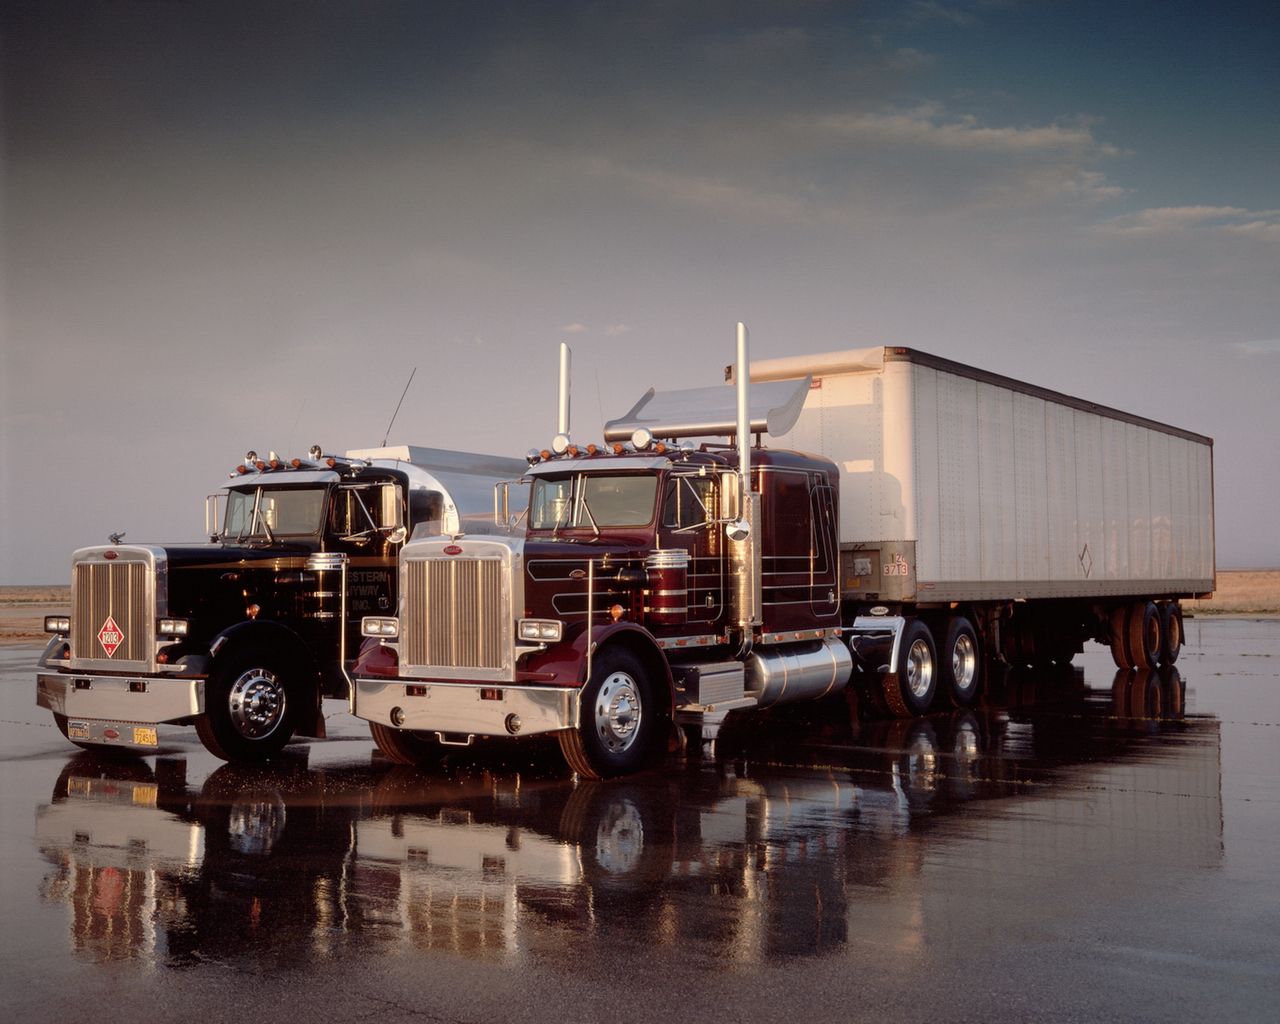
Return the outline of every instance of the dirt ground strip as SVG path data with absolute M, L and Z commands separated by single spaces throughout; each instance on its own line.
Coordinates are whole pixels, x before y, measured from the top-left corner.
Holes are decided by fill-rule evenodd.
M 51 586 L 0 586 L 0 644 L 8 644 L 37 641 L 45 638 L 43 628 L 44 616 L 52 614 L 68 614 L 70 606 L 70 588 L 66 586 Z
M 1218 588 L 1211 600 L 1184 602 L 1184 607 L 1190 614 L 1213 615 L 1280 617 L 1280 570 L 1221 570 L 1217 577 Z M 49 585 L 45 586 L 0 586 L 0 645 L 44 639 L 43 624 L 44 616 L 51 614 L 65 614 L 69 611 L 70 587 Z

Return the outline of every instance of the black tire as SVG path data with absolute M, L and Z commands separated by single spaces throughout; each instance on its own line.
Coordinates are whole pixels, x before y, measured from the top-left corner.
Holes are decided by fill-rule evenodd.
M 898 776 L 909 805 L 914 808 L 921 808 L 933 803 L 943 780 L 943 759 L 940 755 L 936 734 L 931 722 L 927 721 L 910 722 L 903 744 L 904 749 L 898 756 Z
M 197 732 L 206 749 L 220 759 L 230 762 L 259 762 L 278 755 L 292 736 L 297 703 L 300 696 L 287 671 L 272 654 L 252 647 L 240 652 L 232 652 L 217 662 L 206 684 L 205 713 L 196 720 Z
M 1160 605 L 1161 631 L 1160 664 L 1164 666 L 1172 666 L 1177 660 L 1184 641 L 1183 619 L 1179 601 L 1170 601 Z
M 982 660 L 977 633 L 970 621 L 964 616 L 955 616 L 948 620 L 946 633 L 941 651 L 941 666 L 944 689 L 951 701 L 958 707 L 968 707 L 974 703 L 980 690 L 982 678 Z
M 1133 604 L 1128 617 L 1128 642 L 1127 647 L 1132 666 L 1139 669 L 1154 668 L 1159 663 L 1162 641 L 1161 619 L 1155 604 L 1149 601 L 1140 601 Z
M 1159 673 L 1161 685 L 1162 699 L 1162 705 L 1165 710 L 1165 717 L 1174 720 L 1181 720 L 1185 715 L 1185 684 L 1178 669 L 1172 665 L 1162 666 Z
M 923 715 L 930 709 L 937 692 L 939 669 L 935 643 L 927 626 L 918 619 L 909 619 L 906 624 L 901 637 L 897 670 L 894 674 L 885 677 L 884 691 L 886 700 L 892 712 L 899 715 Z
M 610 647 L 595 656 L 590 680 L 582 692 L 578 728 L 560 732 L 558 736 L 562 752 L 571 769 L 584 778 L 601 779 L 634 772 L 648 764 L 658 749 L 658 741 L 666 736 L 665 716 L 661 713 L 653 684 L 639 660 L 626 648 Z
M 1131 668 L 1133 664 L 1128 647 L 1128 630 L 1129 606 L 1121 605 L 1114 608 L 1110 615 L 1110 650 L 1117 669 L 1124 670 Z
M 666 800 L 667 792 L 625 783 L 601 784 L 587 782 L 576 786 L 561 814 L 560 835 L 565 841 L 576 845 L 587 881 L 600 889 L 624 892 L 653 892 L 652 887 L 666 880 L 671 871 L 675 839 L 673 805 Z
M 418 767 L 428 767 L 437 765 L 445 758 L 445 749 L 434 736 L 422 732 L 398 729 L 375 722 L 369 722 L 371 735 L 378 750 L 393 763 Z

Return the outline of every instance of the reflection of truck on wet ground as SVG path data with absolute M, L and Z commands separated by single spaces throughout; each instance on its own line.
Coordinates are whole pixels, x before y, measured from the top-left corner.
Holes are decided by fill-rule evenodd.
M 372 617 L 358 666 L 355 705 L 386 755 L 406 763 L 430 764 L 452 745 L 485 738 L 556 733 L 568 764 L 587 778 L 632 772 L 666 744 L 670 722 L 711 740 L 728 714 L 826 695 L 862 679 L 895 715 L 924 714 L 936 704 L 973 705 L 987 665 L 1068 662 L 1089 637 L 1109 644 L 1119 667 L 1173 664 L 1183 643 L 1179 598 L 1211 591 L 1214 579 L 1210 438 L 908 349 L 883 347 L 750 363 L 740 324 L 738 386 L 646 394 L 626 415 L 605 425 L 603 443 L 574 443 L 563 426 L 553 444 L 529 454 L 530 505 L 523 535 L 498 538 L 421 537 L 400 553 L 406 581 L 397 616 Z M 764 432 L 780 438 L 789 448 L 760 447 Z M 426 597 L 443 590 L 459 596 L 448 603 Z
M 324 736 L 323 697 L 349 698 L 345 661 L 357 649 L 361 617 L 394 611 L 398 592 L 396 555 L 409 532 L 428 523 L 433 532 L 494 529 L 494 484 L 523 472 L 523 461 L 400 445 L 327 456 L 316 446 L 305 459 L 247 456 L 206 510 L 211 543 L 180 545 L 113 544 L 76 550 L 72 560 L 72 614 L 46 618 L 46 630 L 54 634 L 38 666 L 37 699 L 73 743 L 156 747 L 161 723 L 194 725 L 208 750 L 227 760 L 259 760 L 278 752 L 292 735 Z
M 50 868 L 42 890 L 47 899 L 73 904 L 75 947 L 85 956 L 116 959 L 132 956 L 287 964 L 361 940 L 402 941 L 419 948 L 501 958 L 605 936 L 622 943 L 671 948 L 712 963 L 771 964 L 778 955 L 810 955 L 860 940 L 905 949 L 942 930 L 989 929 L 992 915 L 953 913 L 964 901 L 992 898 L 1002 914 L 1036 919 L 1043 882 L 1124 888 L 1138 873 L 1192 871 L 1221 862 L 1221 807 L 1218 723 L 1180 716 L 1180 681 L 1175 671 L 1118 674 L 1112 695 L 1016 679 L 999 705 L 922 719 L 859 723 L 814 706 L 776 709 L 774 728 L 758 728 L 751 719 L 726 731 L 721 744 L 733 757 L 712 770 L 694 757 L 668 771 L 606 785 L 549 777 L 546 763 L 521 772 L 491 764 L 433 775 L 402 767 L 308 768 L 302 760 L 259 769 L 226 765 L 197 788 L 186 785 L 182 758 L 160 758 L 155 766 L 80 755 L 67 764 L 49 805 L 38 809 L 37 841 Z M 1153 689 L 1163 694 L 1155 718 L 1124 710 L 1149 706 Z M 947 864 L 967 873 L 960 886 L 944 871 Z

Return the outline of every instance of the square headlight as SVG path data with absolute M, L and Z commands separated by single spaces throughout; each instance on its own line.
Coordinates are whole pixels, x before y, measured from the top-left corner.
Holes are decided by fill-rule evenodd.
M 519 639 L 545 643 L 559 642 L 562 637 L 562 623 L 557 620 L 522 619 L 519 623 Z
M 389 638 L 398 637 L 399 629 L 398 619 L 394 617 L 363 617 L 361 624 L 362 635 L 370 637 Z

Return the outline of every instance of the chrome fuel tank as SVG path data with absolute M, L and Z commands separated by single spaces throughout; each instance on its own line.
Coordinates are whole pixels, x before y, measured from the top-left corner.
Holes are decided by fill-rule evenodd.
M 827 640 L 778 648 L 757 648 L 749 657 L 746 664 L 748 693 L 757 699 L 759 708 L 779 703 L 819 698 L 843 689 L 850 679 L 852 671 L 852 657 L 848 648 L 836 637 Z

